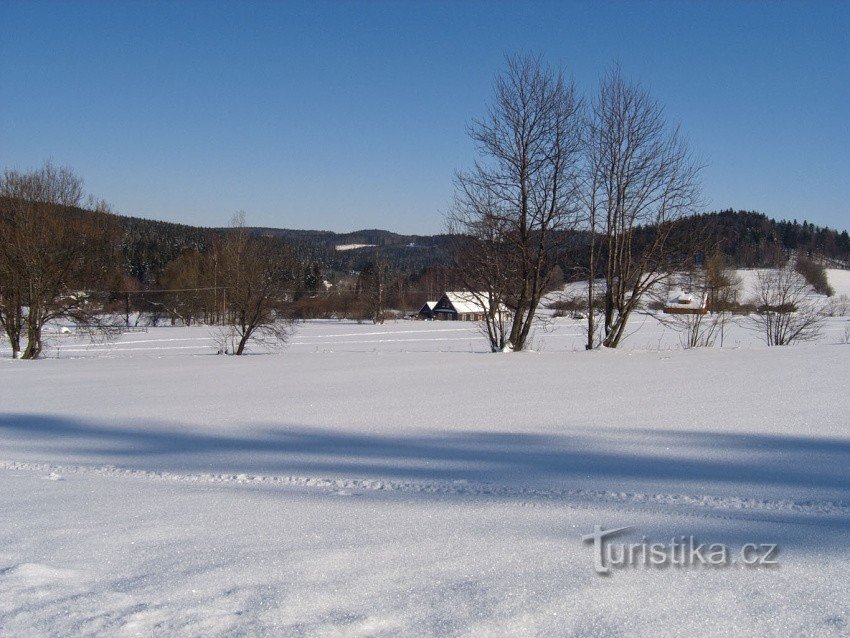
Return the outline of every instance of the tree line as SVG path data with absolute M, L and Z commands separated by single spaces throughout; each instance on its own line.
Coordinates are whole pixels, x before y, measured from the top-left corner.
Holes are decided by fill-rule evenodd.
M 453 238 L 448 234 L 425 236 L 400 235 L 386 231 L 365 231 L 350 233 L 251 228 L 249 232 L 278 238 L 290 246 L 304 263 L 303 290 L 309 293 L 322 291 L 321 282 L 326 281 L 356 289 L 356 275 L 376 262 L 376 249 L 388 266 L 393 283 L 390 290 L 404 289 L 410 293 L 394 295 L 405 309 L 421 301 L 418 295 L 428 293 L 429 282 L 436 280 L 454 282 L 443 290 L 458 286 L 456 278 L 447 274 L 453 263 Z M 850 266 L 850 237 L 847 232 L 798 221 L 777 221 L 760 212 L 728 210 L 698 214 L 679 221 L 669 240 L 672 246 L 687 244 L 696 235 L 702 236 L 706 253 L 723 252 L 732 267 L 748 268 L 775 267 L 797 253 L 840 267 Z M 225 228 L 206 228 L 116 214 L 113 219 L 120 237 L 118 256 L 123 267 L 124 289 L 141 291 L 163 289 L 169 264 L 185 253 L 204 253 L 215 238 L 229 231 Z M 572 248 L 559 255 L 556 282 L 584 279 L 590 235 L 581 229 L 570 230 Z M 97 217 L 93 211 L 69 206 L 65 215 L 82 218 Z M 639 230 L 634 239 L 637 249 L 649 238 L 649 228 Z M 347 244 L 370 244 L 363 248 L 341 251 L 336 246 Z M 8 208 L 9 203 L 0 197 L 0 213 Z M 317 304 L 316 312 L 324 312 L 321 304 Z
M 10 343 L 13 357 L 37 359 L 44 350 L 44 331 L 50 322 L 71 321 L 77 329 L 107 335 L 120 328 L 120 309 L 125 312 L 124 322 L 129 324 L 129 295 L 135 291 L 126 287 L 136 281 L 126 261 L 126 234 L 106 203 L 84 195 L 82 179 L 71 170 L 48 163 L 41 168 L 23 172 L 6 169 L 0 177 L 0 193 L 3 205 L 0 211 L 0 324 Z M 303 267 L 291 247 L 279 239 L 254 235 L 245 226 L 243 214 L 235 216 L 230 230 L 203 235 L 203 244 L 183 247 L 162 269 L 163 280 L 179 287 L 146 302 L 189 325 L 195 320 L 217 325 L 221 353 L 243 354 L 250 339 L 274 345 L 285 340 L 292 317 L 288 313 L 293 284 Z

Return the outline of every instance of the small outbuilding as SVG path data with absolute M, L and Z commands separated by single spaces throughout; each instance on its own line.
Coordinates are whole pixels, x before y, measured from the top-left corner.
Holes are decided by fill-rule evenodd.
M 679 291 L 670 296 L 664 306 L 663 311 L 668 314 L 707 314 L 709 310 L 708 298 L 706 293 L 695 294 Z

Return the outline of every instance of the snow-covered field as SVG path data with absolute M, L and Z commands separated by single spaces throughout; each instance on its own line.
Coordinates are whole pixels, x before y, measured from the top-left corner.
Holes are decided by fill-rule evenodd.
M 35 363 L 0 359 L 0 636 L 54 635 L 493 636 L 563 635 L 590 636 L 844 636 L 850 632 L 850 346 L 842 342 L 847 318 L 831 318 L 819 343 L 768 349 L 744 326 L 732 326 L 723 349 L 680 350 L 676 334 L 643 314 L 622 351 L 584 352 L 582 324 L 565 318 L 541 324 L 534 338 L 536 352 L 492 355 L 471 324 L 400 321 L 379 325 L 332 322 L 303 323 L 281 354 L 216 357 L 206 328 L 153 328 L 100 345 L 72 336 L 55 336 L 49 358 Z M 682 535 L 737 548 L 748 542 L 780 545 L 778 567 L 633 567 L 600 577 L 593 569 L 593 548 L 579 539 L 595 527 L 633 526 L 622 541 L 666 541 Z
M 283 352 L 288 355 L 354 352 L 381 353 L 489 352 L 489 347 L 478 325 L 472 322 L 434 322 L 399 320 L 377 325 L 347 321 L 316 320 L 298 324 Z M 45 352 L 45 357 L 64 359 L 88 358 L 190 356 L 213 355 L 218 348 L 215 329 L 204 327 L 158 327 L 123 334 L 112 340 L 92 342 L 88 337 L 50 331 Z M 543 310 L 531 337 L 532 350 L 539 353 L 584 351 L 586 339 L 585 321 L 565 317 L 550 319 Z M 680 334 L 649 313 L 635 313 L 630 321 L 623 351 L 667 351 L 681 348 Z M 761 335 L 744 316 L 730 323 L 725 330 L 723 344 L 725 348 L 766 348 Z M 850 321 L 848 317 L 826 317 L 819 343 L 836 343 L 844 341 Z M 9 356 L 8 343 L 0 342 L 0 358 Z

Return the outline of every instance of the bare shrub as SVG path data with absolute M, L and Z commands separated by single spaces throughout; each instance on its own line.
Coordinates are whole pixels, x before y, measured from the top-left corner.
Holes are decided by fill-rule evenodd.
M 267 349 L 276 348 L 285 343 L 291 330 L 292 323 L 288 305 L 299 264 L 293 252 L 286 246 L 270 238 L 253 236 L 245 226 L 244 213 L 239 213 L 231 220 L 232 229 L 216 248 L 219 278 L 225 290 L 224 321 L 215 336 L 221 353 L 242 355 L 249 342 Z
M 832 296 L 824 308 L 823 313 L 828 316 L 833 317 L 843 317 L 850 314 L 850 298 L 848 295 Z
M 755 296 L 756 312 L 750 316 L 751 328 L 761 332 L 768 346 L 788 345 L 798 341 L 812 341 L 820 335 L 823 322 L 818 303 L 813 299 L 810 286 L 802 275 L 788 265 L 778 269 L 767 270 L 757 273 Z
M 566 316 L 578 312 L 585 313 L 588 311 L 587 300 L 583 295 L 577 294 L 572 295 L 551 301 L 546 304 L 547 309 L 554 310 L 553 316 Z
M 829 284 L 825 267 L 822 263 L 806 256 L 807 255 L 799 254 L 796 259 L 795 264 L 796 271 L 801 274 L 817 293 L 822 294 L 828 297 L 832 297 L 835 293 L 831 285 Z

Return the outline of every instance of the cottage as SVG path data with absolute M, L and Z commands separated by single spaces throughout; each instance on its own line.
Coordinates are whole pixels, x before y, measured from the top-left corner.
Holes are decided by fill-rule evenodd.
M 708 297 L 705 293 L 695 294 L 679 291 L 671 296 L 664 305 L 663 312 L 669 314 L 707 314 L 709 311 Z
M 433 319 L 433 313 L 434 309 L 437 304 L 437 301 L 426 301 L 424 305 L 420 309 L 417 314 L 417 318 L 429 320 Z
M 432 310 L 434 320 L 443 320 L 483 321 L 489 310 L 489 304 L 486 293 L 452 292 L 446 292 L 440 298 Z M 509 316 L 509 310 L 502 304 L 500 311 L 505 319 Z

